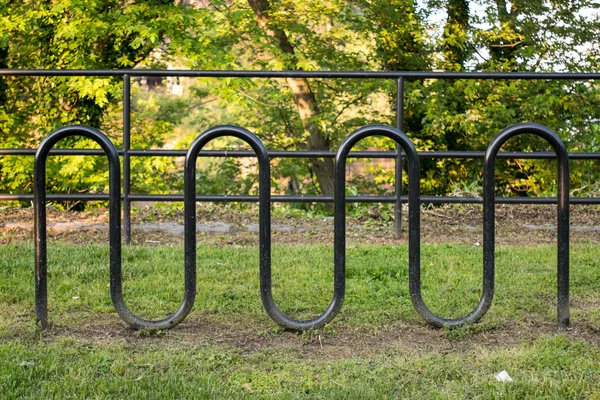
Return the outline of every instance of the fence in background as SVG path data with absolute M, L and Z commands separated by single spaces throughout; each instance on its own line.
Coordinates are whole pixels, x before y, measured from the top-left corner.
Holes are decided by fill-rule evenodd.
M 131 241 L 131 202 L 142 201 L 183 202 L 183 195 L 141 194 L 131 193 L 131 157 L 185 157 L 186 151 L 155 149 L 131 149 L 130 119 L 131 111 L 131 79 L 136 77 L 273 78 L 296 77 L 330 79 L 379 79 L 395 81 L 397 86 L 396 107 L 396 128 L 402 131 L 404 123 L 404 84 L 406 79 L 429 79 L 512 80 L 600 80 L 600 73 L 472 73 L 450 72 L 409 72 L 405 71 L 369 72 L 248 71 L 143 70 L 20 70 L 0 69 L 0 76 L 120 77 L 123 81 L 123 148 L 118 151 L 122 158 L 123 172 L 122 192 L 124 239 L 127 244 Z M 395 159 L 395 196 L 358 196 L 348 197 L 348 202 L 395 203 L 395 233 L 398 239 L 402 231 L 402 203 L 408 200 L 408 196 L 402 196 L 402 168 L 404 155 L 398 146 L 396 152 L 352 152 L 348 157 L 365 158 L 382 158 Z M 484 151 L 433 151 L 418 153 L 420 158 L 438 158 L 483 159 Z M 269 158 L 334 158 L 336 153 L 332 151 L 269 151 Z M 422 203 L 483 203 L 481 197 L 421 196 Z M 271 197 L 273 202 L 333 202 L 333 196 L 284 195 Z M 199 195 L 197 202 L 258 202 L 257 196 Z M 525 159 L 550 159 L 556 156 L 551 152 L 506 152 L 498 154 L 498 158 Z M 108 196 L 100 194 L 54 194 L 47 197 L 52 200 L 62 201 L 85 200 L 108 200 Z M 497 199 L 498 203 L 521 204 L 556 204 L 556 198 L 539 198 L 510 197 Z M 253 157 L 254 153 L 250 151 L 201 151 L 199 157 Z M 36 149 L 0 149 L 0 156 L 35 156 Z M 100 150 L 53 150 L 52 155 L 102 155 Z M 575 152 L 569 154 L 569 158 L 575 160 L 600 160 L 600 152 Z M 33 200 L 33 194 L 14 194 L 0 193 L 0 201 Z M 572 204 L 600 204 L 600 198 L 571 198 Z

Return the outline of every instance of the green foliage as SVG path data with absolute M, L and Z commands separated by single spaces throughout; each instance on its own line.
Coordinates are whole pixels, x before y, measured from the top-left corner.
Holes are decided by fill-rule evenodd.
M 134 67 L 146 59 L 164 40 L 165 32 L 177 25 L 177 19 L 169 15 L 170 2 L 157 0 L 131 3 L 112 1 L 71 1 L 45 2 L 16 1 L 4 4 L 3 17 L 11 23 L 3 25 L 0 36 L 6 40 L 4 65 L 10 68 L 40 68 L 105 69 Z M 37 147 L 40 141 L 54 129 L 69 124 L 84 124 L 101 129 L 119 146 L 122 128 L 110 121 L 119 115 L 120 104 L 115 99 L 120 98 L 122 83 L 115 79 L 74 77 L 70 78 L 28 77 L 10 77 L 3 80 L 5 87 L 4 101 L 0 103 L 0 147 Z M 48 191 L 69 192 L 97 192 L 105 189 L 107 178 L 107 160 L 103 157 L 50 157 L 48 164 Z M 0 185 L 10 192 L 26 192 L 31 190 L 32 172 L 32 158 L 7 157 L 0 162 Z M 158 123 L 137 137 L 147 144 L 160 145 L 169 128 Z M 60 143 L 60 147 L 92 147 L 90 141 L 70 137 Z M 147 182 L 149 188 L 162 181 L 157 177 Z M 145 165 L 142 169 L 161 169 L 156 165 Z M 134 171 L 139 172 L 139 163 L 132 165 Z M 133 129 L 141 128 L 138 123 Z
M 600 58 L 600 20 L 598 3 L 586 0 L 557 4 L 541 1 L 484 1 L 478 6 L 466 0 L 430 0 L 426 6 L 413 0 L 339 1 L 274 1 L 269 4 L 267 29 L 261 26 L 246 0 L 216 0 L 203 7 L 161 0 L 128 2 L 71 0 L 41 3 L 22 0 L 14 2 L 0 1 L 0 68 L 80 68 L 185 67 L 205 69 L 402 70 L 495 71 L 594 71 Z M 406 80 L 405 89 L 404 129 L 419 150 L 484 150 L 491 139 L 504 128 L 518 122 L 539 122 L 558 132 L 571 151 L 596 151 L 600 106 L 599 83 L 587 81 L 550 81 Z M 308 148 L 309 135 L 286 79 L 226 79 L 165 80 L 156 87 L 133 84 L 132 146 L 136 148 L 185 148 L 200 132 L 216 125 L 235 124 L 252 130 L 270 149 L 299 150 Z M 123 82 L 108 78 L 43 78 L 21 77 L 0 79 L 0 147 L 37 147 L 42 138 L 59 126 L 78 122 L 102 129 L 120 147 L 122 139 L 120 96 Z M 319 112 L 309 121 L 324 135 L 325 144 L 334 150 L 353 129 L 372 123 L 395 124 L 396 85 L 394 81 L 349 79 L 312 79 L 308 81 Z M 497 166 L 498 190 L 501 194 L 535 196 L 553 194 L 556 183 L 553 162 L 501 160 Z M 106 188 L 105 158 L 52 157 L 49 162 L 49 190 L 64 192 L 99 192 Z M 422 194 L 446 194 L 461 185 L 480 185 L 481 178 L 480 161 L 455 160 L 422 160 Z M 255 189 L 255 171 L 236 160 L 204 162 L 197 189 L 205 193 L 248 193 Z M 176 159 L 132 158 L 133 190 L 142 193 L 165 193 L 182 191 L 181 165 Z M 317 194 L 320 190 L 311 160 L 272 159 L 273 184 L 275 192 Z M 0 186 L 11 193 L 31 191 L 31 158 L 4 157 L 0 162 Z M 392 181 L 391 169 L 372 167 L 351 182 L 361 192 L 385 193 Z M 572 162 L 572 186 L 581 188 L 580 194 L 598 193 L 597 162 Z M 510 141 L 504 150 L 548 150 L 548 145 L 525 135 Z M 356 149 L 393 148 L 391 141 L 374 138 L 360 142 Z M 285 49 L 270 30 L 282 31 L 293 50 Z M 167 85 L 178 83 L 185 89 L 182 96 L 170 96 Z M 70 139 L 60 144 L 65 147 L 91 146 L 86 140 Z M 211 148 L 239 148 L 238 144 L 227 140 L 211 144 Z M 447 18 L 438 24 L 430 21 L 441 12 Z
M 425 83 L 422 96 L 425 100 L 419 114 L 424 119 L 420 137 L 428 138 L 440 150 L 485 150 L 490 140 L 505 127 L 521 122 L 537 122 L 557 131 L 570 151 L 595 151 L 595 133 L 598 129 L 599 85 L 593 81 L 527 81 L 523 80 L 497 81 L 456 80 Z M 445 32 L 446 56 L 465 57 L 465 48 L 474 49 L 459 67 L 472 71 L 547 72 L 560 70 L 590 72 L 595 70 L 600 29 L 600 16 L 597 3 L 586 1 L 571 2 L 569 7 L 554 7 L 545 2 L 484 2 L 484 13 L 471 14 L 469 30 L 455 31 L 452 24 L 457 24 L 459 20 L 448 19 Z M 554 163 L 540 161 L 504 160 L 497 162 L 498 189 L 504 194 L 533 196 L 550 195 L 556 192 L 556 175 Z M 445 192 L 453 185 L 460 182 L 481 182 L 481 169 L 469 167 L 461 160 L 436 162 L 444 175 L 435 174 L 426 164 L 427 173 L 435 182 L 428 184 L 430 192 Z M 592 193 L 598 189 L 591 169 L 597 169 L 596 163 L 572 163 L 571 185 Z M 511 140 L 502 150 L 537 151 L 552 150 L 547 143 L 530 136 L 522 136 Z M 449 14 L 459 18 L 464 26 L 464 13 L 470 11 L 465 2 L 451 0 L 437 5 L 446 6 Z M 450 69 L 447 58 L 439 64 Z M 458 49 L 453 46 L 462 43 Z

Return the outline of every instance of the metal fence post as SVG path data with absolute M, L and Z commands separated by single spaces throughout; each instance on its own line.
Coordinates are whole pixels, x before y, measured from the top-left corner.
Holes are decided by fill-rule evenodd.
M 396 153 L 397 153 L 395 161 L 395 196 L 394 219 L 395 239 L 399 240 L 402 234 L 402 203 L 401 199 L 402 191 L 402 180 L 403 172 L 402 163 L 403 163 L 401 146 L 396 141 Z M 400 76 L 397 80 L 396 109 L 396 128 L 401 131 L 403 131 L 404 117 L 404 78 Z
M 129 153 L 130 147 L 130 94 L 131 84 L 129 74 L 124 74 L 123 77 L 123 202 L 124 238 L 125 244 L 131 244 L 131 202 L 129 197 L 130 193 L 130 157 Z

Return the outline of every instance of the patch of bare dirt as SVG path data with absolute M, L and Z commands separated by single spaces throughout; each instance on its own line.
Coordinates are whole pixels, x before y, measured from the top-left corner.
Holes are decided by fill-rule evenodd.
M 549 205 L 498 205 L 496 209 L 496 240 L 498 244 L 517 245 L 550 244 L 556 242 L 556 207 Z M 443 207 L 421 210 L 421 239 L 423 243 L 446 243 L 476 245 L 482 241 L 482 207 L 478 205 L 448 205 Z M 222 207 L 201 207 L 197 211 L 198 243 L 220 245 L 256 245 L 258 241 L 258 217 L 255 213 Z M 98 209 L 87 212 L 64 212 L 48 207 L 48 234 L 51 239 L 75 243 L 108 242 L 108 214 L 106 210 Z M 183 210 L 144 207 L 132 216 L 133 227 L 132 244 L 137 245 L 165 245 L 183 242 Z M 274 216 L 271 221 L 273 243 L 290 244 L 333 243 L 333 219 L 329 217 L 287 217 Z M 383 221 L 375 205 L 368 217 L 347 219 L 347 241 L 349 245 L 369 243 L 378 245 L 406 243 L 408 234 L 407 207 L 403 213 L 403 236 L 398 240 L 394 239 L 394 221 Z M 583 205 L 571 205 L 571 241 L 600 243 L 600 210 L 597 206 Z M 5 209 L 0 212 L 0 243 L 6 243 L 16 240 L 31 240 L 33 236 L 33 209 Z
M 92 323 L 55 327 L 44 334 L 44 340 L 51 341 L 66 337 L 99 343 L 108 342 L 122 342 L 132 346 L 143 346 L 157 344 L 162 346 L 185 347 L 204 345 L 224 346 L 246 356 L 263 351 L 291 352 L 308 359 L 364 357 L 393 352 L 409 353 L 414 355 L 466 353 L 478 349 L 510 348 L 533 340 L 542 335 L 567 334 L 572 340 L 579 340 L 594 346 L 600 346 L 600 338 L 597 331 L 590 327 L 582 326 L 566 331 L 559 331 L 555 324 L 535 324 L 520 326 L 505 325 L 485 329 L 480 332 L 471 332 L 454 337 L 446 331 L 431 328 L 421 323 L 405 323 L 393 325 L 382 331 L 372 332 L 344 327 L 340 327 L 333 331 L 319 331 L 299 333 L 279 331 L 273 328 L 260 329 L 226 324 L 192 316 L 170 331 L 155 333 L 135 331 L 127 327 L 115 316 L 101 315 Z

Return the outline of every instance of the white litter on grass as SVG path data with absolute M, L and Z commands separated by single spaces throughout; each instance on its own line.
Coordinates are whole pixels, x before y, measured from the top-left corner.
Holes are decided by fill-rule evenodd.
M 480 243 L 479 242 L 475 242 L 475 246 L 480 246 Z
M 36 365 L 37 364 L 33 361 L 24 361 L 20 363 L 20 366 L 25 367 L 32 367 Z
M 75 300 L 79 299 L 79 296 L 73 296 L 72 299 Z
M 513 380 L 509 375 L 506 370 L 502 370 L 500 373 L 495 376 L 497 381 L 502 382 L 512 382 Z

